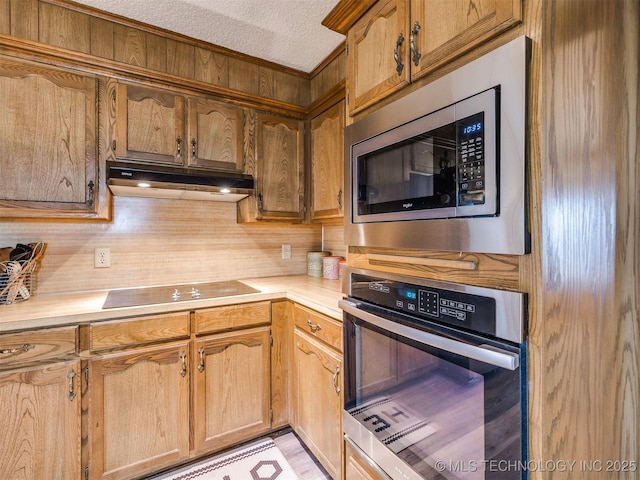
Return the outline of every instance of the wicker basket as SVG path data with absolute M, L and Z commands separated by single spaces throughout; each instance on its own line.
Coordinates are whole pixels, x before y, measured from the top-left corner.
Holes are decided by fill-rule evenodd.
M 35 289 L 35 271 L 45 248 L 44 241 L 29 245 L 33 248 L 30 258 L 26 260 L 0 262 L 0 305 L 7 305 L 26 300 L 31 296 Z

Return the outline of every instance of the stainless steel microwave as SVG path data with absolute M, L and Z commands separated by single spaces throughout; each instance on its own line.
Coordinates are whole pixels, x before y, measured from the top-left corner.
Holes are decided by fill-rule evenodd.
M 363 118 L 345 129 L 345 191 L 348 218 L 345 222 L 345 244 L 353 246 L 511 254 L 529 253 L 529 237 L 526 222 L 526 177 L 525 173 L 527 38 L 520 37 L 498 48 Z

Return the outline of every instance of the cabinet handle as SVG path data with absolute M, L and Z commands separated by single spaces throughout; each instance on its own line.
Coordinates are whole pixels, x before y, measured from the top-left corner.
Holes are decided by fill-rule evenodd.
M 401 61 L 399 55 L 399 49 L 402 44 L 404 41 L 404 37 L 402 33 L 401 32 L 396 42 L 396 45 L 394 51 L 394 59 L 396 63 L 396 70 L 399 76 L 401 75 L 403 70 L 404 66 Z
M 180 159 L 182 155 L 181 148 L 182 139 L 179 135 L 176 139 L 177 149 L 176 155 L 176 159 Z
M 186 357 L 186 353 L 183 351 L 180 352 L 181 365 L 180 376 L 185 377 L 187 373 Z
M 32 344 L 25 344 L 20 348 L 6 349 L 0 350 L 0 354 L 12 354 L 20 352 L 27 352 L 36 347 Z
M 205 360 L 204 358 L 205 356 L 203 347 L 200 347 L 198 351 L 199 355 L 199 361 L 198 370 L 199 372 L 203 372 L 205 369 Z
M 412 54 L 412 59 L 415 66 L 418 66 L 421 57 L 421 53 L 417 50 L 415 42 L 415 35 L 417 35 L 421 27 L 418 21 L 416 21 L 412 30 L 410 34 L 410 47 Z
M 318 331 L 322 328 L 320 324 L 313 324 L 311 320 L 309 319 L 307 320 L 307 324 L 313 333 Z
M 194 162 L 197 158 L 196 153 L 196 147 L 197 143 L 194 137 L 193 139 L 192 137 L 191 144 L 192 149 L 191 154 L 191 158 Z
M 337 394 L 339 394 L 341 390 L 337 382 L 340 371 L 340 367 L 336 365 L 335 370 L 335 371 L 332 378 L 333 386 L 336 393 Z
M 343 198 L 343 193 L 342 189 L 340 189 L 337 195 L 337 201 L 339 209 L 342 210 L 343 208 L 343 203 L 342 196 Z
M 68 397 L 70 401 L 74 400 L 76 396 L 76 393 L 74 387 L 74 379 L 76 375 L 75 371 L 71 370 L 68 374 L 69 384 L 69 388 Z
M 95 197 L 95 185 L 93 181 L 90 181 L 87 186 L 88 186 L 88 197 L 86 202 L 88 206 L 93 206 Z

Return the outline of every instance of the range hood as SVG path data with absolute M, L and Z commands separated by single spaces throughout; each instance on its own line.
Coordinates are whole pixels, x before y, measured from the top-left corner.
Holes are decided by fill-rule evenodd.
M 254 188 L 253 176 L 231 172 L 199 170 L 184 168 L 165 167 L 117 162 L 107 162 L 107 184 L 114 195 L 119 196 L 150 197 L 155 198 L 236 202 L 252 193 Z

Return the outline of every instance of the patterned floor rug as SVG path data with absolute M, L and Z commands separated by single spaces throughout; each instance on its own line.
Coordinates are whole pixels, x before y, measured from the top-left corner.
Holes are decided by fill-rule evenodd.
M 396 453 L 422 440 L 436 432 L 434 425 L 429 421 L 417 415 L 396 400 L 382 396 L 365 404 L 349 410 L 350 414 L 361 423 L 365 425 L 382 443 Z
M 299 480 L 286 460 L 281 452 L 271 439 L 265 439 L 245 447 L 188 467 L 152 478 L 152 480 Z

